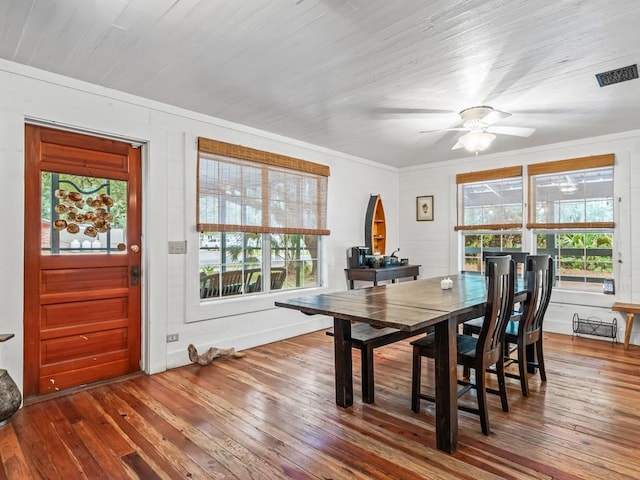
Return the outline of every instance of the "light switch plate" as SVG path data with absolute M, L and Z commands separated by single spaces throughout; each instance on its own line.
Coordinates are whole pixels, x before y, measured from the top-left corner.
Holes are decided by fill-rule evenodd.
M 170 241 L 169 240 L 168 245 L 169 254 L 186 254 L 187 248 L 187 242 L 185 241 Z

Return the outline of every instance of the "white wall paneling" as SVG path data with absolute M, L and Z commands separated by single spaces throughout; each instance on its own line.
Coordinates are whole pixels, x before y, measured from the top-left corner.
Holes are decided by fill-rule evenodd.
M 522 165 L 601 154 L 614 153 L 616 160 L 614 185 L 616 201 L 615 211 L 616 229 L 615 234 L 614 257 L 619 254 L 620 262 L 614 264 L 614 276 L 616 280 L 616 295 L 555 290 L 545 323 L 546 330 L 571 334 L 573 313 L 579 313 L 581 317 L 593 316 L 609 321 L 614 317 L 618 317 L 619 338 L 624 338 L 624 316 L 613 312 L 610 308 L 614 301 L 640 302 L 640 282 L 634 280 L 640 273 L 640 251 L 638 241 L 631 240 L 640 238 L 640 222 L 634 221 L 633 206 L 640 204 L 640 170 L 640 131 L 630 131 L 625 133 L 507 153 L 481 156 L 400 169 L 400 211 L 405 212 L 414 208 L 415 197 L 421 195 L 434 195 L 434 222 L 418 222 L 410 214 L 401 214 L 400 236 L 402 249 L 415 261 L 423 265 L 422 274 L 445 275 L 459 270 L 459 234 L 453 230 L 456 223 L 456 194 L 455 177 L 458 173 L 518 165 Z M 631 343 L 637 343 L 640 338 L 640 327 L 632 331 Z M 525 230 L 525 245 L 531 245 L 532 239 L 530 232 Z
M 389 245 L 398 245 L 398 169 L 272 134 L 13 63 L 0 60 L 0 180 L 5 198 L 17 199 L 4 216 L 10 227 L 2 230 L 0 256 L 5 273 L 1 277 L 0 301 L 3 305 L 2 330 L 15 333 L 16 338 L 6 343 L 0 351 L 2 367 L 9 369 L 17 384 L 22 385 L 23 357 L 23 259 L 24 133 L 25 119 L 34 119 L 54 127 L 58 125 L 95 133 L 135 140 L 143 144 L 144 173 L 143 188 L 143 337 L 143 367 L 148 374 L 188 363 L 187 345 L 246 348 L 330 326 L 331 319 L 324 317 L 308 317 L 296 312 L 276 308 L 273 303 L 275 296 L 263 297 L 256 308 L 245 302 L 231 302 L 227 315 L 220 318 L 214 304 L 200 308 L 198 296 L 197 240 L 195 208 L 196 182 L 196 138 L 202 136 L 301 158 L 330 166 L 328 217 L 332 233 L 323 244 L 327 261 L 324 270 L 325 286 L 317 291 L 347 288 L 344 275 L 346 247 L 363 243 L 366 206 L 371 193 L 382 193 L 389 222 Z M 187 241 L 187 254 L 168 255 L 168 241 Z M 167 333 L 178 333 L 180 341 L 166 344 Z

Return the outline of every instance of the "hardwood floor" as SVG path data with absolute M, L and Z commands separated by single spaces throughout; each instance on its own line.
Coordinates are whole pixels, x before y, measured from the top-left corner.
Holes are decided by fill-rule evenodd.
M 5 427 L 0 427 L 0 480 L 27 479 L 287 479 L 640 479 L 640 374 L 640 347 L 631 346 L 625 353 L 621 344 L 554 334 L 545 334 L 548 381 L 543 385 L 537 375 L 530 379 L 531 397 L 523 398 L 517 380 L 507 379 L 510 413 L 502 413 L 497 396 L 489 395 L 492 435 L 482 436 L 478 417 L 459 411 L 460 449 L 451 456 L 435 449 L 433 406 L 423 401 L 421 413 L 413 414 L 410 408 L 411 351 L 407 340 L 375 350 L 376 402 L 371 405 L 361 403 L 358 353 L 354 353 L 355 404 L 347 410 L 334 405 L 332 339 L 322 331 L 248 350 L 244 359 L 221 359 L 206 367 L 191 365 L 151 376 L 141 376 L 28 405 L 20 410 Z

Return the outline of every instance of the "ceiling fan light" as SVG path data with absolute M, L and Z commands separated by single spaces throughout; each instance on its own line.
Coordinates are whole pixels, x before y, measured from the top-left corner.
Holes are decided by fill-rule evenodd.
M 495 138 L 495 135 L 484 131 L 474 131 L 466 134 L 460 138 L 460 141 L 466 150 L 470 152 L 477 153 L 486 150 L 490 145 Z
M 576 192 L 577 190 L 577 186 L 573 184 L 570 183 L 560 184 L 560 191 L 564 194 L 571 194 Z

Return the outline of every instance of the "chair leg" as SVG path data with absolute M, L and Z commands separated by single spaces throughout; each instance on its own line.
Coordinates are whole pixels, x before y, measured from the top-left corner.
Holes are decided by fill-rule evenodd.
M 489 436 L 490 430 L 487 406 L 487 402 L 485 385 L 486 379 L 486 373 L 484 368 L 475 369 L 475 382 L 478 406 L 478 413 L 480 417 L 482 433 Z
M 527 364 L 527 370 L 529 374 L 534 375 L 536 374 L 536 370 L 537 366 L 536 361 L 536 351 L 535 353 L 536 348 L 534 344 L 531 343 L 526 346 L 527 352 L 528 363 Z
M 519 374 L 522 392 L 525 397 L 529 397 L 528 380 L 528 373 L 527 346 L 522 343 L 524 342 L 520 341 L 518 343 L 518 362 Z
M 363 403 L 367 403 L 370 404 L 374 402 L 374 358 L 373 348 L 368 345 L 361 349 L 361 370 L 362 392 L 362 397 Z
M 411 405 L 412 411 L 418 413 L 420 410 L 420 399 L 421 367 L 421 358 L 419 348 L 420 347 L 414 346 L 413 351 L 412 383 Z
M 539 373 L 542 381 L 547 381 L 544 360 L 543 349 L 542 334 L 536 343 L 536 350 Z
M 504 365 L 504 357 L 496 363 L 496 372 L 499 386 L 499 390 L 502 407 L 504 412 L 509 412 L 506 384 Z

